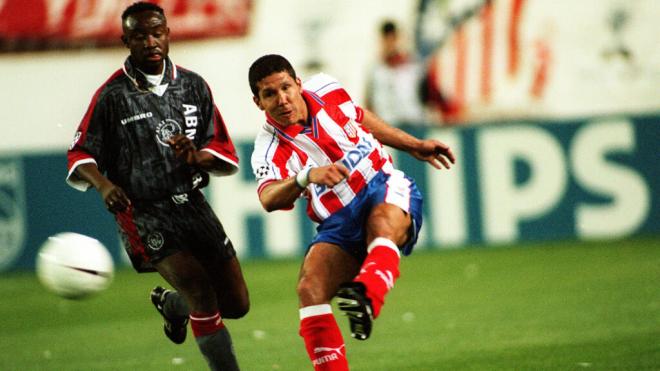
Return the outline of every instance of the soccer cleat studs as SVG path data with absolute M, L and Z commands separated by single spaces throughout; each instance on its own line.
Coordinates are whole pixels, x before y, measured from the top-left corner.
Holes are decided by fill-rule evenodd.
M 372 328 L 373 315 L 370 301 L 366 296 L 366 290 L 364 286 L 361 282 L 351 282 L 340 285 L 337 295 L 337 303 L 340 310 L 348 317 L 352 336 L 358 340 L 366 340 L 370 335 Z

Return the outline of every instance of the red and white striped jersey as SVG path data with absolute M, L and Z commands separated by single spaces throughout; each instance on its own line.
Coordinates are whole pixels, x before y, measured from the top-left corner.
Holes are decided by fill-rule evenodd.
M 303 97 L 306 103 L 310 117 L 307 125 L 294 124 L 283 128 L 268 115 L 255 140 L 254 150 L 251 160 L 253 171 L 258 182 L 259 193 L 271 182 L 288 178 L 293 176 L 306 167 L 317 167 L 340 162 L 349 169 L 350 174 L 348 178 L 331 188 L 316 184 L 310 184 L 302 195 L 308 199 L 307 212 L 312 221 L 320 222 L 352 201 L 356 195 L 381 169 L 389 173 L 393 169 L 391 157 L 369 131 L 361 125 L 364 114 L 363 110 L 353 102 L 348 93 L 342 88 L 337 80 L 327 74 L 316 74 L 303 83 Z

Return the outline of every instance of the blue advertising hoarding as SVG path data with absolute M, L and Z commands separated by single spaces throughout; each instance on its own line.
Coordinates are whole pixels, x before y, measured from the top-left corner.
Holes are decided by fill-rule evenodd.
M 409 128 L 418 135 L 439 138 L 452 146 L 459 161 L 451 171 L 438 171 L 403 154 L 392 151 L 398 166 L 417 180 L 425 198 L 425 220 L 419 248 L 437 248 L 556 239 L 601 239 L 660 233 L 660 114 L 642 114 L 541 121 L 521 121 L 439 129 L 422 127 Z M 64 231 L 72 231 L 93 236 L 108 246 L 117 261 L 126 261 L 118 240 L 113 218 L 104 208 L 96 191 L 78 192 L 65 184 L 66 158 L 64 151 L 55 153 L 0 155 L 0 271 L 33 268 L 37 250 L 48 236 Z M 268 214 L 245 206 L 246 199 L 235 195 L 239 190 L 256 199 L 256 185 L 248 163 L 253 141 L 236 139 L 241 157 L 241 173 L 222 182 L 222 189 L 216 189 L 213 181 L 209 197 L 222 206 L 220 216 L 243 257 L 269 257 L 282 255 L 273 244 L 274 240 L 296 245 L 287 252 L 301 254 L 314 231 L 300 205 L 293 212 Z M 269 219 L 284 216 L 295 222 L 289 229 L 276 231 Z

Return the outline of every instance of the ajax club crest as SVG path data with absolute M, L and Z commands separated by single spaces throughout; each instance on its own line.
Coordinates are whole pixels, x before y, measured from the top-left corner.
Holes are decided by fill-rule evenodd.
M 161 121 L 158 125 L 156 129 L 156 137 L 160 144 L 165 146 L 169 146 L 168 141 L 172 136 L 182 133 L 182 129 L 178 122 L 174 120 L 170 119 L 166 119 Z

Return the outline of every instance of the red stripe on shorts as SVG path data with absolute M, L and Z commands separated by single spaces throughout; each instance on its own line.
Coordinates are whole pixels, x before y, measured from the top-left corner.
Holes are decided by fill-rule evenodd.
M 149 262 L 149 258 L 147 254 L 143 243 L 137 230 L 136 224 L 134 223 L 133 210 L 132 206 L 128 206 L 125 211 L 119 212 L 116 215 L 116 219 L 123 232 L 127 235 L 131 250 L 135 254 L 141 256 L 145 262 Z

